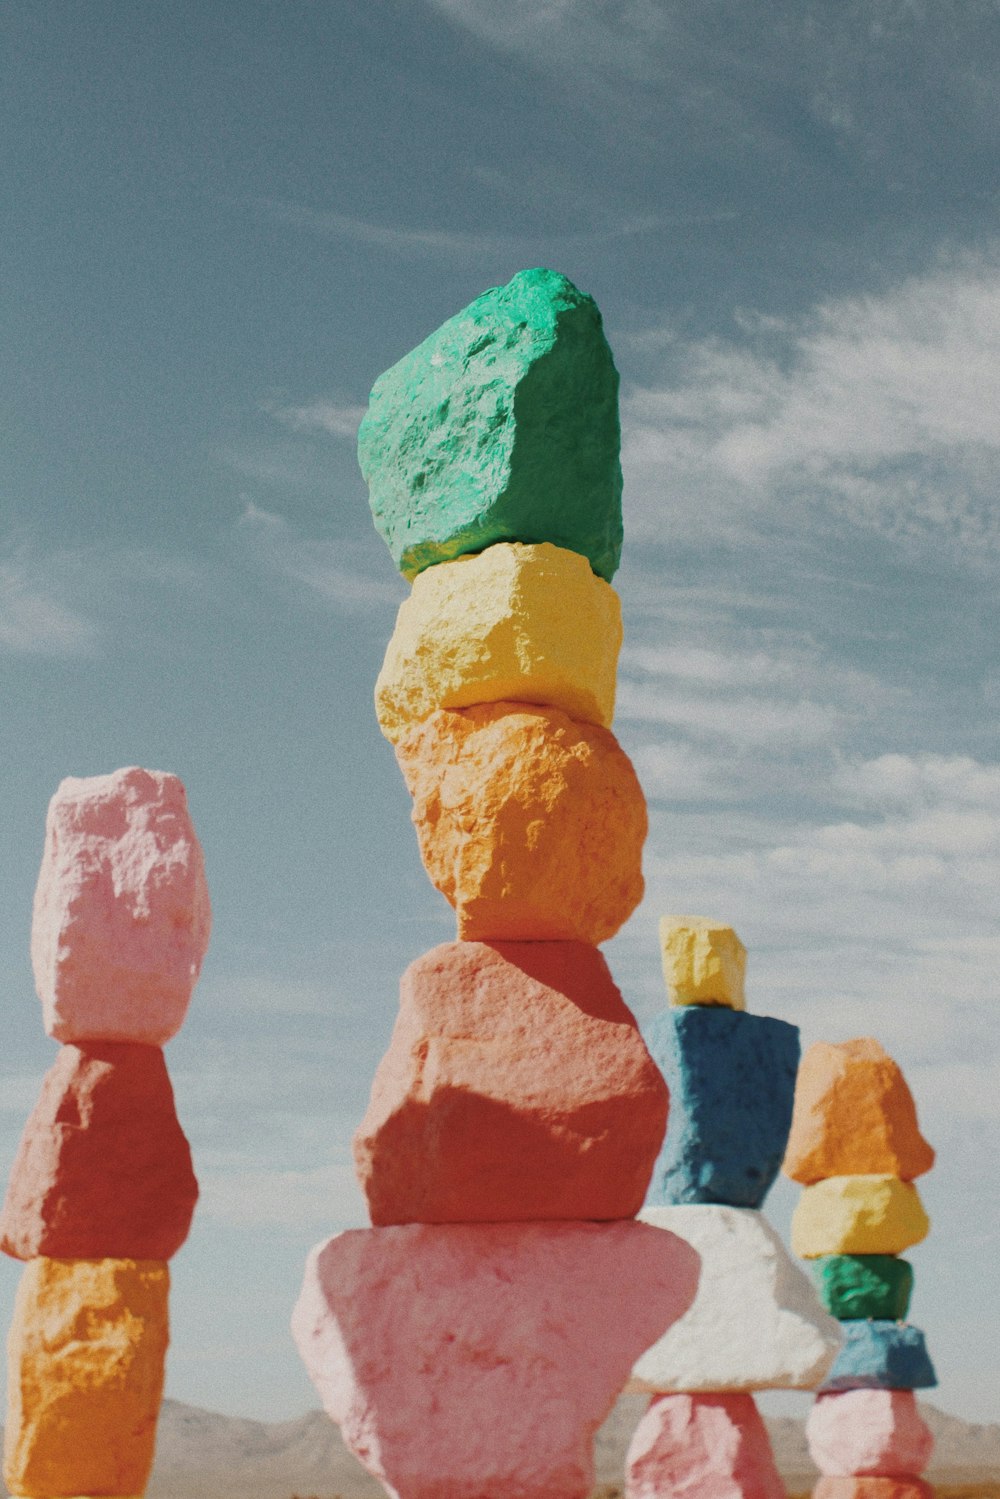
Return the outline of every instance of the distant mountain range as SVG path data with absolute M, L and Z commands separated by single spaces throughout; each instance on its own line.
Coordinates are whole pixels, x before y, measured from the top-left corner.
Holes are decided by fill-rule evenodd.
M 167 1399 L 162 1412 L 154 1471 L 147 1499 L 291 1499 L 294 1494 L 307 1499 L 384 1499 L 384 1491 L 346 1452 L 337 1429 L 320 1410 L 293 1421 L 270 1423 L 232 1418 Z M 941 1483 L 1000 1482 L 1000 1424 L 974 1425 L 922 1403 L 921 1409 L 936 1438 L 935 1455 L 928 1476 Z M 630 1395 L 622 1396 L 596 1437 L 597 1483 L 608 1484 L 622 1481 L 624 1451 L 649 1397 Z M 786 1417 L 767 1420 L 779 1468 L 790 1489 L 809 1489 L 816 1475 L 808 1455 L 802 1421 Z

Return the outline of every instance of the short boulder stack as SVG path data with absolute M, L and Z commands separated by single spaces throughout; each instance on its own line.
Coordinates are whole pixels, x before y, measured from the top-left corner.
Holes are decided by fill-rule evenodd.
M 930 1457 L 934 1439 L 917 1411 L 914 1391 L 937 1384 L 921 1330 L 905 1322 L 913 1283 L 912 1267 L 898 1256 L 925 1237 L 930 1226 L 913 1179 L 931 1167 L 935 1153 L 920 1133 L 914 1101 L 899 1067 L 873 1038 L 861 1038 L 839 1044 L 819 1043 L 810 1048 L 801 1064 L 784 1172 L 805 1187 L 791 1225 L 795 1252 L 814 1261 L 814 1278 L 825 1305 L 842 1322 L 846 1340 L 823 1385 L 806 1427 L 811 1453 L 822 1475 L 813 1499 L 903 1498 L 932 1492 L 919 1478 Z
M 140 1495 L 151 1471 L 168 1336 L 168 1262 L 187 1237 L 197 1196 L 189 1146 L 179 1123 L 161 1046 L 182 1023 L 209 939 L 210 911 L 203 859 L 178 778 L 131 767 L 109 775 L 63 781 L 50 805 L 34 915 L 32 954 L 47 1032 L 62 1044 L 22 1136 L 0 1218 L 0 1248 L 26 1263 L 9 1340 L 8 1417 L 5 1430 L 4 1480 L 17 1499 L 55 1499 L 68 1495 Z
M 596 945 L 613 936 L 640 902 L 647 807 L 633 768 L 610 730 L 622 624 L 612 583 L 622 540 L 617 376 L 595 303 L 554 271 L 530 270 L 478 298 L 377 381 L 358 439 L 374 520 L 413 591 L 402 606 L 375 690 L 376 714 L 413 798 L 413 818 L 425 871 L 456 912 L 456 938 L 415 959 L 402 978 L 398 1020 L 354 1141 L 355 1163 L 374 1227 L 338 1235 L 311 1253 L 292 1328 L 306 1367 L 350 1451 L 399 1499 L 585 1499 L 593 1482 L 592 1438 L 636 1360 L 694 1301 L 699 1255 L 673 1235 L 635 1221 L 664 1134 L 669 1091 Z
M 752 1391 L 773 1388 L 818 1388 L 840 1344 L 837 1325 L 760 1211 L 784 1157 L 791 1119 L 800 1045 L 796 1026 L 745 1011 L 745 947 L 732 929 L 705 917 L 664 917 L 660 924 L 661 953 L 670 1006 L 644 1029 L 647 1042 L 672 1097 L 667 1133 L 639 1219 L 683 1238 L 701 1256 L 701 1278 L 693 1306 L 635 1363 L 629 1388 L 651 1392 L 655 1398 L 635 1434 L 627 1459 L 627 1499 L 667 1499 L 702 1495 L 709 1499 L 764 1499 L 784 1493 Z

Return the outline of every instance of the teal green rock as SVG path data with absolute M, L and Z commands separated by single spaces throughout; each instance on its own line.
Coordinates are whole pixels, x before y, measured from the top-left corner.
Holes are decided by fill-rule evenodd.
M 619 563 L 622 538 L 618 377 L 596 304 L 563 276 L 549 269 L 520 271 L 506 286 L 489 289 L 376 380 L 358 438 L 359 463 L 368 484 L 373 517 L 402 574 L 411 579 L 425 568 L 501 542 L 550 543 L 586 555 L 595 573 L 610 581 Z
M 904 1321 L 907 1314 L 913 1283 L 913 1266 L 899 1257 L 883 1255 L 835 1255 L 817 1259 L 813 1266 L 814 1278 L 823 1304 L 834 1317 L 842 1321 L 865 1319 Z

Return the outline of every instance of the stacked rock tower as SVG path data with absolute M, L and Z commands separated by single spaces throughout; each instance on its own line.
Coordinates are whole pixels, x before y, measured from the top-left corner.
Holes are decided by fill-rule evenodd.
M 413 816 L 425 869 L 456 911 L 458 937 L 417 959 L 402 977 L 399 1016 L 353 1148 L 374 1228 L 340 1234 L 312 1252 L 292 1326 L 306 1365 L 349 1448 L 400 1499 L 582 1499 L 592 1485 L 592 1437 L 640 1354 L 692 1301 L 698 1257 L 684 1244 L 634 1221 L 663 1135 L 669 1095 L 596 945 L 613 935 L 641 899 L 646 806 L 632 767 L 610 731 L 621 630 L 619 601 L 611 585 L 622 539 L 617 376 L 595 303 L 554 271 L 529 270 L 478 298 L 377 381 L 358 441 L 376 523 L 413 590 L 402 606 L 376 688 L 376 711 L 413 798 Z
M 646 1040 L 670 1087 L 671 1111 L 665 1142 L 655 1165 L 642 1220 L 686 1239 L 701 1255 L 701 1279 L 693 1307 L 635 1365 L 630 1387 L 654 1394 L 627 1453 L 626 1496 L 639 1499 L 782 1499 L 784 1490 L 752 1391 L 773 1388 L 817 1388 L 840 1345 L 839 1330 L 759 1209 L 781 1166 L 791 1121 L 799 1049 L 798 1028 L 780 1020 L 746 1012 L 744 994 L 746 952 L 734 930 L 706 917 L 663 917 L 660 927 L 661 950 L 670 1006 L 646 1027 Z
M 4 1478 L 17 1499 L 64 1499 L 69 1496 L 137 1496 L 143 1494 L 152 1462 L 168 1338 L 168 1261 L 187 1236 L 198 1192 L 187 1141 L 178 1122 L 161 1046 L 181 1027 L 207 945 L 211 917 L 202 854 L 189 817 L 183 784 L 173 775 L 130 768 L 110 775 L 63 781 L 49 807 L 42 865 L 34 902 L 32 960 L 47 1033 L 61 1045 L 24 1132 L 14 1164 L 0 1224 L 3 1251 L 26 1262 L 10 1334 Z
M 930 1225 L 913 1181 L 932 1166 L 935 1154 L 920 1132 L 914 1101 L 899 1067 L 874 1039 L 862 1038 L 839 1044 L 817 1043 L 804 1056 L 796 1089 L 794 1113 L 784 1172 L 805 1187 L 793 1218 L 792 1243 L 797 1254 L 814 1261 L 815 1281 L 827 1309 L 842 1322 L 846 1340 L 821 1389 L 806 1426 L 810 1452 L 822 1475 L 814 1499 L 920 1499 L 934 1491 L 918 1477 L 931 1457 L 933 1437 L 918 1412 L 914 1390 L 937 1384 L 921 1330 L 905 1322 L 913 1283 L 912 1267 L 899 1255 L 925 1238 Z

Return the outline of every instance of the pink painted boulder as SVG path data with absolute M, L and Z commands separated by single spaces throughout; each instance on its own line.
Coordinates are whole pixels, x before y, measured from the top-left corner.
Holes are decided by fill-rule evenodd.
M 312 1250 L 292 1322 L 293 1336 L 327 1412 L 339 1424 L 347 1447 L 399 1499 L 584 1499 L 593 1485 L 592 1439 L 639 1355 L 691 1304 L 697 1283 L 698 1255 L 676 1237 L 634 1222 L 599 1224 L 563 1222 L 403 1226 L 344 1232 Z
M 929 1462 L 934 1444 L 933 1435 L 919 1413 L 913 1390 L 856 1389 L 818 1395 L 805 1426 L 810 1453 L 821 1474 L 834 1477 L 866 1476 L 907 1477 L 920 1474 Z
M 189 815 L 184 787 L 177 776 L 131 767 L 104 776 L 64 779 L 49 806 L 43 857 L 34 903 L 31 954 L 47 1033 L 59 1041 L 111 1040 L 161 1045 L 181 1027 L 209 940 L 210 908 L 201 849 Z
M 598 949 L 580 942 L 455 942 L 437 947 L 411 964 L 400 983 L 400 1010 L 389 1048 L 376 1073 L 369 1106 L 353 1142 L 357 1169 L 374 1224 L 633 1218 L 641 1206 L 667 1121 L 668 1090 Z
M 819 1479 L 813 1490 L 812 1499 L 935 1499 L 935 1488 L 917 1477 L 866 1476 L 848 1477 L 823 1476 Z
M 776 1468 L 766 1428 L 750 1393 L 728 1394 L 668 1394 L 655 1397 L 635 1430 L 626 1458 L 626 1499 L 785 1499 L 786 1490 Z
M 198 1194 L 189 1145 L 177 1119 L 172 1089 L 161 1049 L 132 1043 L 96 1043 L 63 1046 L 43 1082 L 40 1097 L 27 1123 L 13 1167 L 0 1222 L 0 1249 L 16 1258 L 169 1260 L 186 1239 Z

